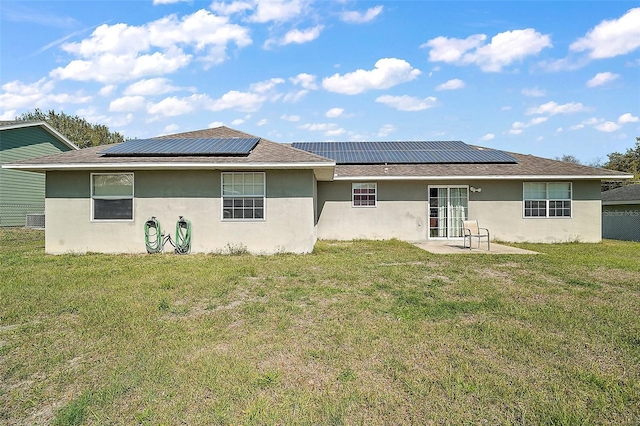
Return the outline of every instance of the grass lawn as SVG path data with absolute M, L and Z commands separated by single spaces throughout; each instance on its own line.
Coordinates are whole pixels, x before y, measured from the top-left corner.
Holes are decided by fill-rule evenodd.
M 598 244 L 518 245 L 542 253 L 537 255 L 434 255 L 399 241 L 319 242 L 313 254 L 262 256 L 240 255 L 45 255 L 42 231 L 1 230 L 0 239 L 0 424 L 479 424 L 640 424 L 640 243 L 608 241 Z

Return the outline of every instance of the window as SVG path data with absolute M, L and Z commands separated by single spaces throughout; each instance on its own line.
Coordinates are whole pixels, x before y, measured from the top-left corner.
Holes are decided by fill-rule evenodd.
M 134 193 L 132 173 L 106 174 L 91 174 L 92 219 L 93 220 L 133 220 L 133 197 Z
M 352 207 L 376 207 L 377 184 L 375 183 L 352 183 Z
M 222 173 L 222 195 L 223 199 L 222 203 L 223 207 L 222 218 L 230 220 L 245 219 L 255 219 L 264 220 L 265 186 L 265 174 L 262 172 L 232 172 L 230 173 Z
M 572 188 L 571 183 L 562 182 L 550 183 L 527 182 L 523 184 L 524 217 L 571 217 L 571 206 Z

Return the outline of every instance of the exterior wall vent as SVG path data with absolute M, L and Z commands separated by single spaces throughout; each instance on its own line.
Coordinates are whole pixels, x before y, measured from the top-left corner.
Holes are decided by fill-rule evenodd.
M 26 217 L 26 222 L 25 226 L 28 228 L 45 228 L 45 215 L 46 214 L 43 213 L 39 214 L 27 214 Z

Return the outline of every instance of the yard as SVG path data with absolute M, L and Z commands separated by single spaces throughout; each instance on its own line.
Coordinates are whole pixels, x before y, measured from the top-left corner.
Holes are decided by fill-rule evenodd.
M 263 256 L 237 255 L 45 255 L 42 231 L 0 230 L 0 424 L 473 424 L 640 424 L 640 243 L 608 241 L 598 244 L 518 245 L 542 253 L 537 255 L 434 255 L 399 241 L 319 242 L 313 254 Z

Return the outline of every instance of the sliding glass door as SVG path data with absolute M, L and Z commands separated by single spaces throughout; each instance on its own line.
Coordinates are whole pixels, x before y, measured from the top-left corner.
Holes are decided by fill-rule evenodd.
M 468 218 L 468 186 L 429 186 L 429 238 L 459 238 L 463 236 L 462 229 L 462 221 Z

